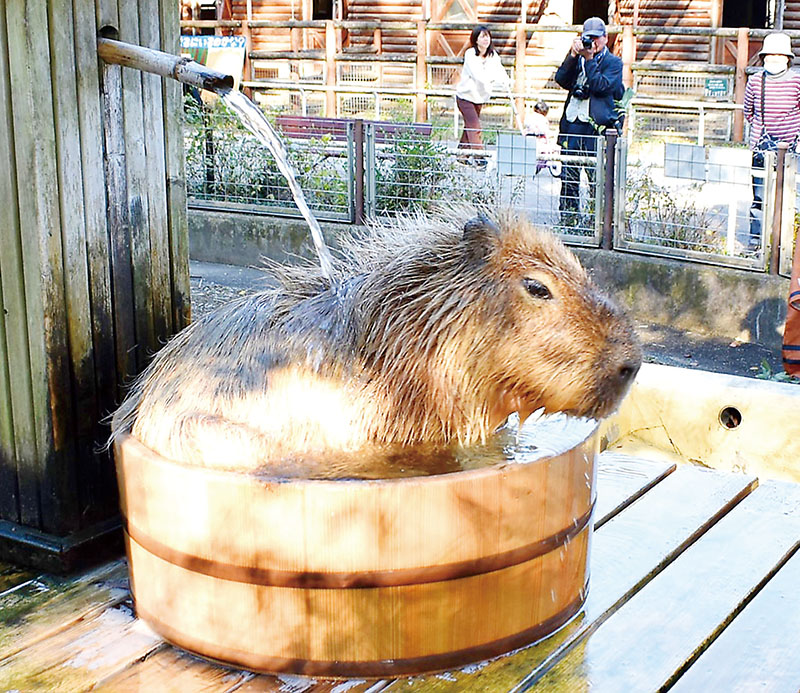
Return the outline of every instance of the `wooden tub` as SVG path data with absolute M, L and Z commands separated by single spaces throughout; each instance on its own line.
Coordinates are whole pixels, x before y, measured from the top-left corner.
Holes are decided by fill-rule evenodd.
M 194 653 L 252 670 L 343 677 L 384 676 L 442 670 L 491 657 L 542 638 L 569 620 L 581 607 L 587 590 L 587 559 L 593 507 L 597 429 L 567 452 L 536 461 L 433 476 L 378 480 L 264 480 L 242 473 L 214 471 L 177 463 L 158 456 L 129 435 L 118 440 L 115 450 L 132 585 L 138 615 L 170 642 Z

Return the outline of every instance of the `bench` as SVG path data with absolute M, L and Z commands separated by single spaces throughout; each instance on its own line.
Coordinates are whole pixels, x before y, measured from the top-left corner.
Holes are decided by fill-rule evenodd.
M 347 126 L 353 119 L 280 115 L 276 119 L 276 125 L 283 135 L 296 139 L 319 139 L 327 135 L 335 142 L 345 142 L 347 138 Z M 373 125 L 375 132 L 375 140 L 377 144 L 384 144 L 396 137 L 408 134 L 412 134 L 422 137 L 430 137 L 433 126 L 429 123 L 407 123 L 370 120 L 361 120 L 366 125 Z

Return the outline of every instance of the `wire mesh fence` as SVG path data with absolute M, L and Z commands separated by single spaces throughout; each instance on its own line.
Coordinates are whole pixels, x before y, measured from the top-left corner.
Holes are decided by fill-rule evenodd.
M 602 207 L 603 162 L 601 137 L 586 137 L 581 149 L 562 151 L 557 144 L 555 136 L 547 137 L 526 136 L 514 131 L 482 128 L 482 145 L 478 148 L 467 148 L 455 140 L 449 127 L 433 127 L 429 134 L 419 129 L 387 134 L 381 124 L 375 122 L 367 130 L 367 162 L 374 162 L 374 167 L 367 165 L 368 176 L 366 209 L 368 214 L 379 216 L 418 209 L 426 210 L 446 202 L 468 202 L 494 206 L 511 206 L 525 210 L 533 222 L 550 228 L 574 242 L 598 245 Z
M 771 208 L 763 202 L 774 197 L 774 170 L 771 157 L 764 168 L 753 167 L 751 153 L 747 148 L 703 146 L 683 143 L 657 142 L 628 151 L 624 141 L 620 145 L 616 235 L 615 245 L 653 254 L 680 256 L 734 266 L 763 266 L 766 234 L 771 224 Z
M 559 135 L 527 136 L 508 128 L 483 127 L 480 147 L 471 149 L 459 143 L 460 128 L 454 132 L 452 122 L 414 123 L 404 117 L 413 104 L 405 102 L 391 121 L 364 121 L 363 140 L 356 136 L 352 120 L 294 116 L 287 110 L 273 117 L 312 210 L 320 219 L 354 221 L 357 209 L 378 217 L 434 208 L 449 203 L 466 202 L 523 209 L 534 223 L 552 229 L 570 243 L 598 246 L 602 235 L 606 202 L 606 138 L 584 136 L 579 143 Z M 768 153 L 764 167 L 755 166 L 748 148 L 641 140 L 629 150 L 626 139 L 618 139 L 614 188 L 614 246 L 619 249 L 758 270 L 764 270 L 773 222 L 776 185 L 775 156 Z M 245 207 L 283 214 L 299 214 L 286 184 L 270 154 L 219 105 L 208 109 L 187 98 L 185 138 L 187 180 L 190 203 Z M 796 157 L 788 156 L 783 189 L 781 271 L 788 271 L 800 216 L 796 186 Z M 356 181 L 356 170 L 363 170 L 363 184 Z
M 185 101 L 184 142 L 185 147 L 187 192 L 191 202 L 197 204 L 253 207 L 276 213 L 299 214 L 287 182 L 279 170 L 271 154 L 219 102 L 209 108 L 188 97 Z M 289 158 L 311 210 L 322 219 L 350 220 L 352 216 L 352 153 L 348 148 L 347 136 L 300 132 L 298 138 L 283 138 Z

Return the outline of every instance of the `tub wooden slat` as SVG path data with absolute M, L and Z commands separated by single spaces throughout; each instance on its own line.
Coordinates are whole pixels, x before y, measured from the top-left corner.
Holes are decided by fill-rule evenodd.
M 593 691 L 648 690 L 665 690 L 692 660 L 715 636 L 796 548 L 800 537 L 800 489 L 787 496 L 785 484 L 766 482 L 745 499 L 588 637 L 584 646 L 576 648 L 540 682 L 544 689 L 551 685 L 569 686 L 569 681 L 582 682 L 589 670 Z M 705 598 L 691 610 L 684 607 L 700 589 Z M 716 679 L 713 690 L 732 690 Z M 745 561 L 725 560 L 734 556 L 747 556 Z M 651 619 L 659 619 L 659 628 L 650 627 Z M 762 660 L 760 668 L 771 668 L 768 662 Z M 783 615 L 781 609 L 773 614 L 774 619 Z M 717 671 L 717 677 L 728 675 Z

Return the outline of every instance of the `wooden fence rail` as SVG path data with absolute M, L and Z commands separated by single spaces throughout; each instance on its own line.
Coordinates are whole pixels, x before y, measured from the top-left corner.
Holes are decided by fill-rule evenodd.
M 259 81 L 253 77 L 253 60 L 310 61 L 325 62 L 323 76 L 327 94 L 325 112 L 326 116 L 337 116 L 336 90 L 337 86 L 337 62 L 353 62 L 414 65 L 414 79 L 415 120 L 427 120 L 428 66 L 459 65 L 463 60 L 460 56 L 432 55 L 430 49 L 432 39 L 442 31 L 464 31 L 474 27 L 474 23 L 462 22 L 355 20 L 298 20 L 270 21 L 249 19 L 242 21 L 181 21 L 182 29 L 192 30 L 214 28 L 217 33 L 238 29 L 247 39 L 246 54 L 243 78 L 244 86 L 255 87 Z M 734 104 L 742 105 L 751 39 L 761 40 L 769 30 L 740 28 L 664 27 L 608 25 L 608 35 L 620 35 L 625 84 L 631 87 L 635 71 L 700 72 L 734 75 Z M 718 39 L 735 39 L 736 65 L 724 65 L 707 62 L 656 62 L 635 60 L 637 37 L 688 36 L 707 37 L 712 48 Z M 562 33 L 576 33 L 582 28 L 578 25 L 547 25 L 522 22 L 492 23 L 492 33 L 512 35 L 514 42 L 514 57 L 503 57 L 504 66 L 514 67 L 514 87 L 518 109 L 522 107 L 521 93 L 525 90 L 527 70 L 558 66 L 561 56 L 531 56 L 528 48 L 535 34 Z M 291 32 L 293 50 L 251 50 L 253 29 L 287 30 Z M 383 36 L 390 31 L 416 32 L 416 51 L 386 53 L 382 44 Z M 371 52 L 354 53 L 343 50 L 343 32 L 355 30 L 373 30 L 373 48 Z M 743 121 L 740 110 L 736 113 L 732 139 L 740 142 L 743 135 Z M 324 46 L 318 49 L 300 48 L 308 45 L 306 31 L 314 31 Z M 800 38 L 800 31 L 789 29 L 788 34 L 794 38 Z M 711 50 L 712 59 L 717 51 Z

